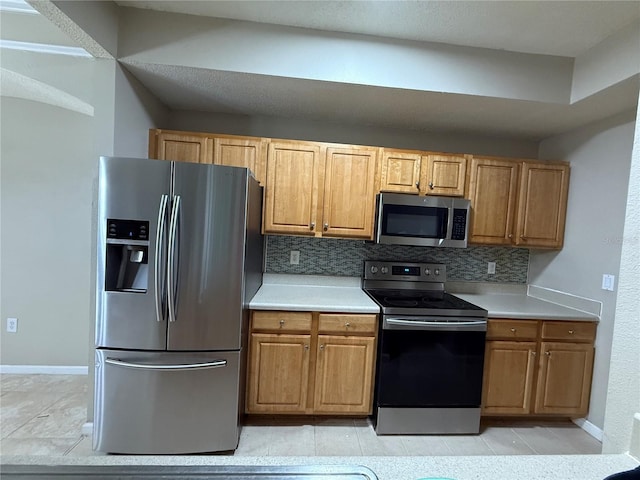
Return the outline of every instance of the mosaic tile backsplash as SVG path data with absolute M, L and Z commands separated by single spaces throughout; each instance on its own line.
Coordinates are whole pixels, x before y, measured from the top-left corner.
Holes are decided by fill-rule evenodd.
M 529 250 L 518 248 L 479 246 L 472 246 L 465 249 L 381 245 L 357 240 L 312 238 L 292 236 L 268 235 L 266 239 L 266 273 L 302 274 L 362 277 L 364 260 L 431 262 L 446 264 L 448 281 L 466 281 L 526 284 L 529 260 Z M 299 265 L 290 265 L 290 250 L 300 251 Z M 496 262 L 496 273 L 492 275 L 487 274 L 487 262 Z

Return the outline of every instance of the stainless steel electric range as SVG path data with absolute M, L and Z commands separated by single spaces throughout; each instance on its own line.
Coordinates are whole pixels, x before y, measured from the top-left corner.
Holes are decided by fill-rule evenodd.
M 366 261 L 362 289 L 380 306 L 382 315 L 380 324 L 374 407 L 375 431 L 379 434 L 458 434 L 479 432 L 484 353 L 488 311 L 445 292 L 446 266 L 441 264 Z

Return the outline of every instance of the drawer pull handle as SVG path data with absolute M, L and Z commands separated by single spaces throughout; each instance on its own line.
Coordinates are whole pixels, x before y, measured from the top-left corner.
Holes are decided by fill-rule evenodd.
M 574 332 L 574 330 L 569 330 L 568 332 L 569 334 L 573 334 Z
M 279 322 L 280 327 L 281 329 L 284 325 L 285 324 L 285 320 L 283 319 L 282 318 Z
M 515 333 L 516 332 L 516 328 L 511 328 L 511 330 L 510 328 L 511 332 Z
M 346 322 L 345 325 L 345 327 L 349 328 L 350 327 L 350 323 L 348 322 Z

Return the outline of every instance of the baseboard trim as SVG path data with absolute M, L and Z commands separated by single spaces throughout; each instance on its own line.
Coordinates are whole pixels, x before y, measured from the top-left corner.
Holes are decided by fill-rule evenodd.
M 55 374 L 88 375 L 88 366 L 58 366 L 36 365 L 0 365 L 0 373 L 5 374 Z
M 599 441 L 602 442 L 604 434 L 603 430 L 596 426 L 590 422 L 583 418 L 578 419 L 573 419 L 572 421 L 586 432 Z
M 93 430 L 93 422 L 88 422 L 84 423 L 81 429 L 81 434 L 84 436 L 92 436 Z

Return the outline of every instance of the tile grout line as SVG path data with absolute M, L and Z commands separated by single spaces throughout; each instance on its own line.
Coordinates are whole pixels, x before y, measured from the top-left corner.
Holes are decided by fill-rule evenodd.
M 83 439 L 84 437 L 81 435 L 77 441 L 63 453 L 63 456 L 67 456 L 72 450 L 78 446 Z
M 531 445 L 527 442 L 525 438 L 520 435 L 512 428 L 509 429 L 526 445 L 533 451 L 535 455 L 540 455 L 540 453 Z

